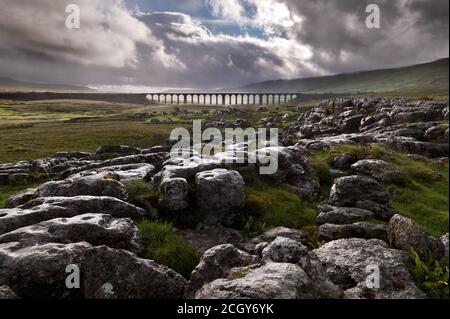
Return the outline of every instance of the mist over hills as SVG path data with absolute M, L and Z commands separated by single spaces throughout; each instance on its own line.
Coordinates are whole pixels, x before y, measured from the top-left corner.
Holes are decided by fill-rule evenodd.
M 29 92 L 41 92 L 45 91 L 52 92 L 96 92 L 88 87 L 71 85 L 54 84 L 36 83 L 32 82 L 20 81 L 14 79 L 8 78 L 0 77 L 0 91 L 6 91 Z

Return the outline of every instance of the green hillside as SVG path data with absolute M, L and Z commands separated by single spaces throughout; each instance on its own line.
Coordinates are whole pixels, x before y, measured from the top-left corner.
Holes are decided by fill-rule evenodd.
M 323 93 L 382 93 L 416 95 L 448 95 L 449 85 L 449 58 L 444 58 L 433 62 L 394 69 L 390 69 L 378 70 L 313 78 L 286 80 L 279 80 L 257 83 L 246 86 L 240 89 L 246 91 L 265 92 L 263 91 L 286 92 Z

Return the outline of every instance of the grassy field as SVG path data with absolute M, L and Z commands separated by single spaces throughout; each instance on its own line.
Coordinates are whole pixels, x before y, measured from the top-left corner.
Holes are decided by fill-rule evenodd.
M 133 114 L 165 110 L 169 110 L 169 106 L 162 107 L 79 101 L 54 101 L 22 102 L 0 101 L 0 163 L 14 162 L 21 160 L 29 160 L 45 157 L 59 151 L 95 151 L 100 145 L 121 144 L 143 147 L 149 147 L 160 144 L 165 144 L 172 129 L 181 125 L 157 124 L 147 124 L 142 120 L 136 120 L 132 118 Z
M 0 163 L 4 163 L 42 158 L 60 151 L 95 151 L 99 146 L 111 144 L 115 145 L 122 144 L 140 147 L 149 147 L 157 145 L 165 145 L 171 131 L 176 127 L 191 127 L 191 121 L 195 119 L 206 119 L 210 121 L 217 121 L 223 119 L 233 121 L 237 118 L 243 118 L 255 126 L 261 117 L 277 116 L 288 113 L 295 120 L 300 112 L 297 108 L 284 106 L 277 109 L 270 108 L 264 113 L 255 112 L 256 106 L 244 106 L 240 108 L 248 112 L 243 114 L 221 115 L 214 115 L 212 111 L 224 107 L 220 106 L 188 105 L 179 107 L 188 111 L 187 115 L 171 115 L 170 112 L 174 106 L 168 105 L 141 105 L 88 101 L 66 100 L 20 102 L 6 101 L 0 101 Z M 163 122 L 170 119 L 173 124 L 149 124 L 141 119 L 136 119 L 135 114 L 154 113 L 153 119 Z M 203 110 L 208 110 L 209 114 L 199 114 Z M 303 104 L 306 109 L 309 105 Z

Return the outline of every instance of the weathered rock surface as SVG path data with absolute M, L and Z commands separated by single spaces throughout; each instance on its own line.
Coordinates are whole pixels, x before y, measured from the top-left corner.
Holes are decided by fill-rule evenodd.
M 260 237 L 263 240 L 272 241 L 276 239 L 278 237 L 283 237 L 295 240 L 303 243 L 306 242 L 306 238 L 304 234 L 299 230 L 280 226 L 281 227 L 278 227 L 272 228 L 264 232 Z
M 235 276 L 243 275 L 243 278 L 231 279 L 218 279 L 202 287 L 196 294 L 196 299 L 312 299 L 315 297 L 312 284 L 306 273 L 297 265 L 286 263 L 268 263 L 261 267 L 250 270 L 245 274 L 246 269 L 236 270 Z
M 428 260 L 430 255 L 439 260 L 445 256 L 445 249 L 443 243 L 438 239 L 427 235 L 419 228 L 418 224 L 411 219 L 397 214 L 390 221 L 388 227 L 389 242 L 394 247 L 409 252 L 413 250 L 424 260 Z
M 24 204 L 31 200 L 36 198 L 38 195 L 37 189 L 33 188 L 30 188 L 11 196 L 6 202 L 6 208 L 13 208 Z
M 195 178 L 197 205 L 202 209 L 208 212 L 205 223 L 210 224 L 218 224 L 229 225 L 233 224 L 235 216 L 232 214 L 244 206 L 246 197 L 245 192 L 245 183 L 241 176 L 238 172 L 221 169 L 217 169 L 210 171 L 205 171 L 197 174 Z
M 61 181 L 54 181 L 46 183 L 40 186 L 37 191 L 39 197 L 71 197 L 84 195 L 95 196 L 103 196 L 114 197 L 123 200 L 127 200 L 127 194 L 123 184 L 113 179 L 104 178 L 95 176 L 87 176 L 87 177 L 68 179 Z
M 139 208 L 115 198 L 109 197 L 78 196 L 76 197 L 57 197 L 39 198 L 31 201 L 22 206 L 11 209 L 0 209 L 0 235 L 14 230 L 20 228 L 56 218 L 68 218 L 84 214 L 107 214 L 119 218 L 126 218 L 137 219 L 145 215 L 145 211 Z
M 84 283 L 85 298 L 90 299 L 180 299 L 183 297 L 185 288 L 187 283 L 183 277 L 167 267 L 158 264 L 152 261 L 138 258 L 133 254 L 127 251 L 114 249 L 104 246 L 90 248 L 84 256 L 85 260 L 84 267 L 85 274 Z M 109 285 L 108 289 L 104 290 L 105 284 Z
M 248 266 L 258 262 L 258 258 L 243 251 L 238 249 L 232 245 L 228 244 L 224 244 L 212 248 L 204 253 L 198 265 L 191 274 L 187 296 L 189 298 L 193 297 L 196 291 L 206 284 L 220 278 L 226 278 L 230 273 L 233 268 Z
M 361 299 L 404 299 L 425 298 L 425 294 L 416 287 L 407 268 L 408 257 L 406 253 L 402 251 L 389 248 L 387 244 L 380 240 L 373 239 L 369 240 L 352 238 L 333 241 L 326 244 L 314 252 L 324 266 L 331 281 L 344 290 L 347 298 Z M 379 289 L 370 288 L 377 286 L 377 281 L 370 278 L 369 275 L 373 273 L 373 270 L 379 270 Z
M 374 219 L 374 215 L 371 211 L 357 208 L 353 207 L 338 207 L 327 205 L 319 207 L 319 214 L 316 219 L 316 224 L 320 225 L 328 223 L 331 224 L 349 224 L 364 221 L 368 221 Z
M 19 242 L 21 247 L 27 247 L 51 243 L 56 243 L 67 244 L 85 241 L 95 246 L 106 245 L 113 248 L 124 249 L 134 252 L 139 253 L 142 248 L 139 242 L 137 228 L 134 224 L 131 219 L 121 219 L 113 218 L 109 215 L 99 214 L 86 214 L 68 218 L 58 218 L 21 228 L 15 230 L 0 236 L 0 243 Z
M 405 178 L 401 171 L 389 163 L 381 160 L 370 159 L 366 159 L 357 162 L 350 166 L 352 170 L 359 174 L 368 176 L 373 178 L 380 182 L 395 183 L 402 183 Z
M 371 211 L 374 215 L 376 219 L 387 222 L 398 212 L 394 209 L 385 205 L 380 204 L 373 201 L 367 200 L 360 200 L 355 203 L 355 207 L 362 209 Z
M 300 262 L 303 257 L 308 254 L 308 248 L 302 244 L 298 241 L 291 239 L 283 237 L 278 237 L 273 241 L 262 251 L 262 255 L 263 261 L 270 261 L 284 263 L 292 263 L 296 264 Z
M 124 182 L 149 179 L 155 170 L 155 166 L 150 164 L 144 163 L 138 163 L 136 164 L 120 165 L 103 167 L 85 170 L 76 174 L 69 176 L 69 178 L 78 178 L 95 175 L 100 177 L 112 179 Z
M 384 187 L 374 180 L 370 178 L 362 176 L 358 176 L 348 176 L 337 179 L 331 189 L 330 199 L 329 201 L 332 205 L 344 207 L 354 207 L 357 201 L 366 200 L 370 200 L 380 204 L 388 204 L 390 200 L 390 194 Z
M 334 224 L 325 224 L 320 226 L 319 231 L 319 237 L 323 240 L 327 242 L 339 239 L 350 238 L 361 238 L 372 239 L 370 238 L 380 239 L 386 241 L 388 240 L 387 229 L 386 225 L 382 224 L 376 224 L 365 222 L 356 222 L 358 223 L 338 225 Z
M 285 237 L 278 237 L 262 251 L 262 258 L 263 262 L 291 263 L 299 265 L 307 274 L 311 280 L 314 290 L 315 298 L 324 298 L 328 299 L 333 298 L 342 298 L 343 294 L 342 290 L 332 283 L 327 276 L 322 266 L 316 256 L 309 251 L 308 248 L 299 242 Z
M 16 243 L 0 244 L 0 263 L 4 267 L 0 267 L 0 285 L 8 285 L 22 298 L 70 298 L 134 299 L 157 298 L 179 298 L 183 297 L 186 280 L 180 275 L 164 266 L 159 265 L 151 261 L 138 258 L 132 253 L 103 246 L 93 247 L 86 242 L 69 244 L 48 244 L 23 248 L 18 248 Z M 83 275 L 80 284 L 80 289 L 68 289 L 66 285 L 67 265 L 76 265 Z
M 160 192 L 159 206 L 164 210 L 171 212 L 175 212 L 180 211 L 184 209 L 188 206 L 188 198 L 189 186 L 187 180 L 179 177 L 173 178 L 167 178 L 163 180 L 160 186 Z
M 21 248 L 18 247 L 18 243 L 5 243 L 0 245 L 0 280 L 0 285 L 7 285 L 22 298 L 36 298 L 38 295 L 40 299 L 55 298 L 83 298 L 83 293 L 81 289 L 67 289 L 66 284 L 66 277 L 69 275 L 66 272 L 66 267 L 73 264 L 78 265 L 82 265 L 85 251 L 91 247 L 88 243 L 60 244 L 50 244 Z

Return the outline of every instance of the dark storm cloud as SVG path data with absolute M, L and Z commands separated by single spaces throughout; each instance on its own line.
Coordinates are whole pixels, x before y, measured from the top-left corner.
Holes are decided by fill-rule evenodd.
M 6 76 L 24 80 L 73 84 L 120 84 L 182 87 L 233 87 L 248 83 L 278 78 L 302 77 L 410 64 L 428 61 L 448 55 L 448 0 L 237 0 L 193 0 L 189 2 L 199 12 L 209 9 L 215 18 L 208 21 L 208 25 L 216 23 L 214 34 L 197 19 L 186 14 L 172 12 L 132 13 L 121 0 L 65 0 L 56 2 L 52 0 L 0 0 L 0 77 Z M 65 6 L 69 3 L 78 3 L 82 11 L 82 29 L 75 31 L 64 28 Z M 381 29 L 366 29 L 366 5 L 374 2 L 381 7 Z M 242 29 L 242 35 L 235 36 L 219 33 L 224 22 Z M 245 33 L 247 29 L 260 30 L 261 38 Z M 175 8 L 175 1 L 171 1 L 171 8 Z
M 302 17 L 302 22 L 293 27 L 294 37 L 300 42 L 310 45 L 314 51 L 313 63 L 330 73 L 345 72 L 371 68 L 404 65 L 448 56 L 448 0 L 351 0 L 341 1 L 319 0 L 312 1 L 300 0 L 279 0 L 287 3 L 292 11 Z M 381 12 L 381 29 L 366 29 L 365 24 L 366 15 L 365 10 L 367 5 L 372 3 L 379 5 Z

